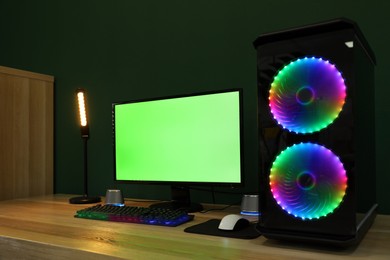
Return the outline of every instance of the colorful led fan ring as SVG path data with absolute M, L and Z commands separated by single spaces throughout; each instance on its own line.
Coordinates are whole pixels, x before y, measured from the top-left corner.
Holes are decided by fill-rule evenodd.
M 307 57 L 293 61 L 281 69 L 274 78 L 269 93 L 269 105 L 272 113 L 277 122 L 284 128 L 290 131 L 298 133 L 310 133 L 318 131 L 326 127 L 334 121 L 338 116 L 345 102 L 346 92 L 346 87 L 342 76 L 335 66 L 328 61 L 321 58 Z
M 310 143 L 300 143 L 289 147 L 280 153 L 272 165 L 270 176 L 270 186 L 273 197 L 281 208 L 288 213 L 298 218 L 305 219 L 316 219 L 326 216 L 334 211 L 341 203 L 345 194 L 347 186 L 347 179 L 346 172 L 340 160 L 333 152 L 321 145 Z

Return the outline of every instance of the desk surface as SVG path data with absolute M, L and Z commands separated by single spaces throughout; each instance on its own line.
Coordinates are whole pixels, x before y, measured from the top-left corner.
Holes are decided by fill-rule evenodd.
M 187 227 L 200 223 L 212 218 L 221 218 L 225 215 L 238 210 L 237 208 L 226 211 L 213 211 L 203 214 L 197 212 L 194 221 L 175 227 L 167 227 L 136 224 L 111 222 L 74 218 L 74 213 L 78 210 L 89 206 L 68 204 L 68 195 L 49 196 L 5 201 L 0 202 L 0 259 L 81 259 L 85 260 L 114 259 L 257 259 L 328 259 L 390 259 L 390 216 L 378 215 L 372 227 L 359 246 L 345 249 L 337 249 L 268 240 L 262 236 L 251 240 L 236 239 L 186 233 L 182 231 Z M 126 202 L 130 205 L 142 206 L 147 204 L 139 202 Z

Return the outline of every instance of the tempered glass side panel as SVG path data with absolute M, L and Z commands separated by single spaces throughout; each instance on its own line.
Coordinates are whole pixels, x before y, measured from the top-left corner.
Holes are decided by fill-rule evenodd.
M 365 51 L 357 46 L 354 50 L 355 65 L 356 101 L 359 105 L 355 107 L 354 113 L 356 125 L 355 129 L 356 163 L 356 173 L 358 177 L 356 181 L 357 207 L 357 213 L 367 213 L 373 205 L 377 203 L 376 196 L 376 163 L 375 161 L 376 155 L 375 142 L 376 144 L 375 127 L 375 79 L 374 70 L 375 68 L 368 58 Z

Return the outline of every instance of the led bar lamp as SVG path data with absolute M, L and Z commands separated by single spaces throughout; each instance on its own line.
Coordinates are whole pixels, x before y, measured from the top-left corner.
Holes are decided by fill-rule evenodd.
M 82 89 L 77 89 L 76 94 L 78 104 L 78 108 L 80 123 L 81 136 L 83 141 L 84 149 L 84 195 L 82 196 L 70 198 L 69 201 L 72 204 L 85 204 L 96 203 L 101 201 L 100 197 L 92 197 L 88 196 L 88 161 L 87 146 L 87 142 L 89 138 L 89 127 L 87 117 L 86 108 L 85 91 Z

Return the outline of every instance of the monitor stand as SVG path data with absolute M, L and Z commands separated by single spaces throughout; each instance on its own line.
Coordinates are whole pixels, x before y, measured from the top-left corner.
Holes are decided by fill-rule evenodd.
M 101 198 L 99 197 L 90 197 L 87 195 L 83 195 L 85 196 L 74 197 L 70 198 L 69 201 L 70 204 L 88 204 L 97 203 L 101 202 Z
M 172 200 L 168 202 L 155 203 L 155 204 L 150 205 L 150 207 L 157 208 L 178 209 L 182 209 L 190 213 L 191 212 L 198 212 L 203 210 L 203 208 L 201 204 L 191 202 L 190 195 L 189 187 L 177 186 L 171 186 L 171 194 Z

